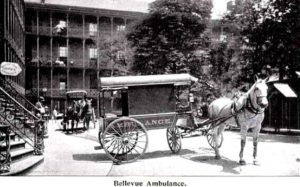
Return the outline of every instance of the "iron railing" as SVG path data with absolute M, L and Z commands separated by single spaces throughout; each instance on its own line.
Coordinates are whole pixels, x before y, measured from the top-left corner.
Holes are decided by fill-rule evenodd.
M 0 124 L 0 173 L 2 173 L 9 172 L 10 170 L 11 159 L 10 148 L 10 127 L 9 125 L 5 125 L 1 123 Z

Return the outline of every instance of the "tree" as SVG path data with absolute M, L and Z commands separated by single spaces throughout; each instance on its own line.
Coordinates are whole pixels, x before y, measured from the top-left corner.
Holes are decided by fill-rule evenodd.
M 249 81 L 253 74 L 268 74 L 268 70 L 279 73 L 279 79 L 282 80 L 284 76 L 295 76 L 295 70 L 299 70 L 300 52 L 300 32 L 300 0 L 294 0 L 287 1 L 283 0 L 270 0 L 267 2 L 260 0 L 253 1 L 245 0 L 244 5 L 238 15 L 235 11 L 233 11 L 223 19 L 223 21 L 232 23 L 239 32 L 238 33 L 239 41 L 241 41 L 240 50 L 241 48 L 240 58 L 243 69 L 240 79 L 244 81 Z
M 131 48 L 128 44 L 125 33 L 120 32 L 116 35 L 102 38 L 101 37 L 99 49 L 100 47 L 100 61 L 101 59 L 103 65 L 106 61 L 106 68 L 111 70 L 110 71 L 110 76 L 114 76 L 116 72 L 116 71 L 123 72 L 128 72 L 132 64 L 133 52 Z
M 189 72 L 191 63 L 195 63 L 196 56 L 195 51 L 208 46 L 208 38 L 203 34 L 206 28 L 207 23 L 209 19 L 212 6 L 211 0 L 157 0 L 150 5 L 150 12 L 148 16 L 132 28 L 132 31 L 126 36 L 135 50 L 133 66 L 133 70 L 142 74 L 155 74 L 172 73 Z

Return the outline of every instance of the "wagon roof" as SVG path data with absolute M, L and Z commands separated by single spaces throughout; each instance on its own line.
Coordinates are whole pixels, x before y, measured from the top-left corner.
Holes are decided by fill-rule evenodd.
M 199 81 L 198 80 L 198 79 L 188 74 L 166 74 L 162 75 L 150 75 L 134 76 L 130 76 L 110 77 L 104 77 L 100 78 L 101 86 L 103 88 L 112 88 L 123 87 L 133 86 L 154 85 L 161 85 L 165 84 L 180 85 L 189 85 L 193 82 Z
M 81 97 L 87 94 L 87 91 L 83 90 L 70 90 L 72 91 L 67 91 L 66 94 L 67 96 L 74 97 Z

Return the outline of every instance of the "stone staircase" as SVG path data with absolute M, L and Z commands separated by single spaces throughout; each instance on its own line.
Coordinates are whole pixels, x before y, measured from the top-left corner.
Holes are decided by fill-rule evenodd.
M 26 171 L 44 160 L 43 152 L 44 146 L 43 142 L 44 128 L 39 122 L 40 119 L 33 113 L 35 106 L 11 87 L 11 85 L 0 77 L 0 145 L 0 176 L 16 175 L 20 175 Z M 6 165 L 2 163 L 8 163 Z
M 20 175 L 36 165 L 40 163 L 44 160 L 44 156 L 42 155 L 34 155 L 34 150 L 35 149 L 30 146 L 26 145 L 26 142 L 20 138 L 15 133 L 11 133 L 10 138 L 10 154 L 11 158 L 10 171 L 5 173 L 0 173 L 0 177 L 1 176 Z

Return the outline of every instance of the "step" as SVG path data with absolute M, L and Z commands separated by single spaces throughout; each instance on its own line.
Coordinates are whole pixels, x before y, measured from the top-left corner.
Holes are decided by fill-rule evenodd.
M 11 151 L 12 149 L 17 150 L 15 149 L 25 148 L 25 146 L 26 142 L 24 140 L 20 140 L 18 141 L 11 141 L 10 145 L 11 147 L 10 146 Z
M 44 160 L 44 156 L 42 155 L 33 155 L 25 158 L 12 163 L 11 165 L 10 172 L 4 173 L 0 173 L 0 176 L 8 176 L 21 174 L 27 171 L 33 167 L 40 163 Z
M 23 148 L 21 149 L 25 148 L 25 141 L 23 140 L 19 140 L 21 141 L 11 141 L 10 144 L 10 150 L 15 150 L 20 149 Z M 0 147 L 4 147 L 4 145 L 0 145 Z
M 17 160 L 27 156 L 29 155 L 33 155 L 34 149 L 32 148 L 25 148 L 23 149 L 15 150 L 11 150 L 11 157 L 13 162 Z

